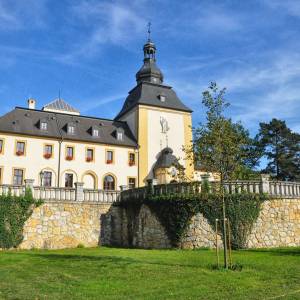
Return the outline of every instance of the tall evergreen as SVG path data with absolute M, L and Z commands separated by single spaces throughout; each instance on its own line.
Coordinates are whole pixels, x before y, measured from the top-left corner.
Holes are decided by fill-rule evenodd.
M 300 180 L 300 134 L 293 132 L 289 129 L 284 121 L 276 119 L 272 119 L 269 123 L 260 123 L 259 133 L 257 137 L 258 142 L 263 152 L 264 156 L 269 160 L 266 168 L 264 171 L 272 174 L 275 179 L 282 180 Z

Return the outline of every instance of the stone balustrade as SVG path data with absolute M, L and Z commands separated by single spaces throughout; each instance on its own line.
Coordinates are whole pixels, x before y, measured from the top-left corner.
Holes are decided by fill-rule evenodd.
M 113 191 L 85 189 L 84 190 L 82 182 L 75 183 L 75 188 L 51 187 L 38 186 L 34 186 L 34 180 L 28 179 L 25 181 L 25 185 L 18 186 L 10 185 L 0 185 L 0 195 L 7 194 L 10 192 L 13 196 L 19 196 L 24 195 L 26 189 L 31 189 L 33 196 L 37 199 L 41 199 L 45 201 L 71 201 L 82 202 L 80 201 L 90 202 L 111 203 L 119 201 L 120 195 L 120 191 Z
M 5 185 L 0 185 L 0 195 L 4 194 L 8 194 L 9 190 L 12 195 L 17 196 L 23 195 L 25 191 L 25 186 L 21 186 Z
M 224 189 L 227 193 L 232 194 L 245 192 L 252 193 L 265 193 L 269 195 L 273 198 L 300 198 L 300 182 L 276 181 L 271 180 L 268 175 L 263 174 L 260 180 L 247 180 L 227 181 L 223 183 Z M 201 182 L 189 182 L 164 184 L 160 185 L 155 185 L 153 181 L 146 187 L 138 188 L 127 190 L 121 192 L 121 199 L 125 200 L 130 199 L 144 199 L 149 194 L 157 196 L 159 195 L 176 194 L 200 194 L 203 186 Z M 210 191 L 214 192 L 220 189 L 220 182 L 214 181 L 216 182 L 208 182 Z

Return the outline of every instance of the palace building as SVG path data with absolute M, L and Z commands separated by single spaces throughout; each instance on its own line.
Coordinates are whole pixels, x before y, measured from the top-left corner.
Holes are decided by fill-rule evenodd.
M 184 167 L 187 178 L 194 179 L 194 170 L 193 163 L 187 159 L 183 148 L 190 145 L 192 138 L 192 111 L 178 97 L 172 88 L 164 83 L 163 75 L 156 63 L 156 46 L 149 38 L 144 47 L 144 58 L 143 65 L 136 75 L 137 84 L 129 93 L 121 110 L 113 120 L 85 116 L 62 99 L 57 99 L 45 106 L 40 110 L 36 109 L 36 103 L 35 99 L 29 99 L 27 108 L 17 107 L 0 118 L 0 184 L 22 185 L 25 179 L 34 179 L 34 185 L 57 187 L 73 187 L 75 182 L 83 182 L 86 189 L 95 189 L 116 190 L 123 186 L 133 187 L 144 186 L 148 179 L 157 179 L 159 183 L 170 182 L 176 173 L 175 164 L 179 163 Z

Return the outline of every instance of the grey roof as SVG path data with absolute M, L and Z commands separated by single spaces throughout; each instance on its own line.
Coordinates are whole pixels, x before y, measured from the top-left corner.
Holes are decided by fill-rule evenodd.
M 161 152 L 155 164 L 153 169 L 164 168 L 168 168 L 170 167 L 178 164 L 178 159 L 173 155 L 173 151 L 171 148 L 167 147 L 161 151 Z
M 172 109 L 181 111 L 192 112 L 192 110 L 183 104 L 176 94 L 172 87 L 164 85 L 147 82 L 143 82 L 139 83 L 135 88 L 130 91 L 121 110 L 117 116 L 116 119 L 120 118 L 124 114 L 139 104 L 158 107 Z M 165 101 L 163 102 L 159 99 L 159 95 L 163 94 L 165 97 Z
M 11 133 L 16 133 L 41 137 L 48 137 L 60 139 L 98 143 L 102 144 L 119 145 L 132 147 L 136 147 L 137 143 L 126 122 L 95 118 L 91 117 L 81 116 L 59 113 L 16 107 L 15 109 L 1 117 L 0 118 L 0 132 Z M 124 129 L 124 135 L 123 140 L 117 140 L 116 133 L 118 129 Z M 71 135 L 67 133 L 67 126 L 71 123 L 75 128 L 75 134 Z M 48 124 L 47 131 L 41 130 L 40 127 L 40 121 L 44 121 L 46 120 Z M 92 128 L 99 128 L 99 137 L 92 137 Z
M 62 99 L 58 98 L 60 99 L 55 99 L 55 100 L 48 104 L 43 107 L 43 110 L 50 109 L 58 110 L 63 111 L 74 112 L 79 113 L 79 111 L 67 103 Z
M 136 77 L 137 83 L 144 81 L 152 82 L 158 84 L 162 84 L 163 80 L 163 75 L 159 68 L 157 67 L 156 62 L 156 47 L 154 43 L 149 38 L 143 48 L 144 54 L 144 63 L 140 70 L 137 72 Z
M 163 75 L 161 71 L 157 66 L 155 60 L 149 59 L 145 59 L 144 62 L 143 66 L 141 68 L 136 74 L 136 79 L 138 83 L 145 81 L 162 84 L 161 83 L 163 82 Z

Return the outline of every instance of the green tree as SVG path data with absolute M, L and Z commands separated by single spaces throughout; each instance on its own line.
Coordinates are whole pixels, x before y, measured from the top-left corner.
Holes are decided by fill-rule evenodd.
M 235 123 L 229 118 L 225 116 L 224 111 L 230 104 L 224 99 L 226 88 L 219 89 L 216 83 L 212 82 L 207 90 L 203 92 L 203 98 L 202 102 L 206 109 L 206 124 L 201 124 L 198 128 L 194 129 L 194 140 L 192 153 L 196 163 L 200 163 L 200 166 L 207 171 L 219 173 L 220 177 L 219 193 L 222 203 L 224 258 L 224 264 L 226 269 L 228 267 L 227 248 L 226 217 L 224 181 L 235 178 L 240 172 L 247 173 L 245 170 L 250 170 L 258 163 L 258 158 L 257 147 L 255 147 L 254 141 L 250 138 L 249 133 L 239 122 Z
M 229 118 L 224 115 L 224 111 L 230 104 L 224 99 L 226 88 L 219 89 L 216 83 L 212 82 L 207 90 L 203 92 L 203 98 L 202 102 L 206 109 L 206 124 L 202 124 L 197 128 L 194 129 L 194 134 L 193 153 L 195 162 L 199 164 L 202 169 L 212 172 L 216 172 L 220 174 L 221 181 L 232 179 L 236 179 L 241 174 L 245 174 L 249 176 L 253 174 L 252 170 L 257 164 L 261 155 L 259 149 L 255 145 L 254 140 L 250 138 L 249 133 L 239 122 L 235 123 Z
M 300 180 L 300 134 L 291 131 L 287 126 L 285 122 L 274 118 L 268 123 L 260 123 L 260 127 L 257 139 L 265 157 L 268 159 L 268 164 L 264 171 L 270 173 L 275 178 L 279 180 Z

